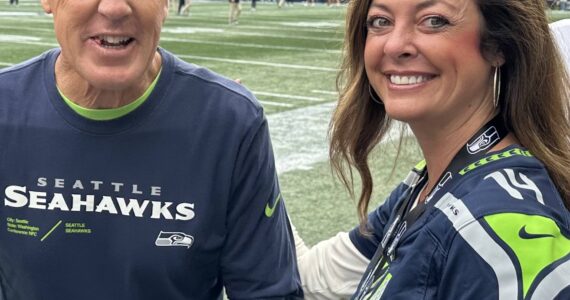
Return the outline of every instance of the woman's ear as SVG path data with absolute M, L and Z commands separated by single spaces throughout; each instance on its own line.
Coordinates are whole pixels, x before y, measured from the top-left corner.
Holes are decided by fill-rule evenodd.
M 492 58 L 491 62 L 493 66 L 498 67 L 502 66 L 505 62 L 505 59 L 503 53 L 499 51 L 496 51 L 492 56 Z

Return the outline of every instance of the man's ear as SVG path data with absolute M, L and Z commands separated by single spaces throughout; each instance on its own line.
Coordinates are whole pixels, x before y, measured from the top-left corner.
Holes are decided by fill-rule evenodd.
M 43 9 L 45 13 L 50 14 L 52 13 L 52 10 L 51 5 L 49 0 L 41 0 L 41 4 Z

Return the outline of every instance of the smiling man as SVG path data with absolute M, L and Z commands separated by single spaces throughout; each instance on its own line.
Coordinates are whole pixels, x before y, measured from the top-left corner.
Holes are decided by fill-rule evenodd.
M 168 0 L 42 0 L 43 10 L 53 15 L 56 37 L 61 47 L 0 72 L 0 135 L 4 142 L 0 149 L 0 245 L 0 299 L 218 299 L 224 287 L 230 299 L 294 299 L 302 297 L 292 238 L 276 175 L 266 120 L 262 108 L 253 95 L 242 86 L 210 71 L 182 61 L 158 46 L 161 29 L 167 15 Z

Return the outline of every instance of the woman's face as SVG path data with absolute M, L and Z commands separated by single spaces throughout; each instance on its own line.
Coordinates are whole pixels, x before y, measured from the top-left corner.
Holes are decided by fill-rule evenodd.
M 392 118 L 413 124 L 445 124 L 467 118 L 482 111 L 489 112 L 492 108 L 492 64 L 484 59 L 479 47 L 480 35 L 483 19 L 474 0 L 373 0 L 367 15 L 367 35 L 364 56 L 366 73 L 372 86 L 382 99 L 387 113 Z

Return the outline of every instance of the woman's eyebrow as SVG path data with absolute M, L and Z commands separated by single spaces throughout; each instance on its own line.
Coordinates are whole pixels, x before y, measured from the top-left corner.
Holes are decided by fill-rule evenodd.
M 416 11 L 418 11 L 435 5 L 439 3 L 440 3 L 452 9 L 453 10 L 458 10 L 458 7 L 457 7 L 452 3 L 448 1 L 444 0 L 423 0 L 416 4 Z M 390 8 L 381 2 L 373 2 L 370 7 L 378 8 L 383 10 L 390 11 L 391 11 Z

